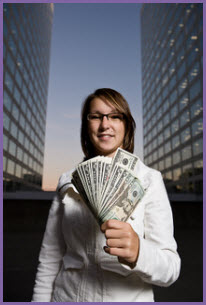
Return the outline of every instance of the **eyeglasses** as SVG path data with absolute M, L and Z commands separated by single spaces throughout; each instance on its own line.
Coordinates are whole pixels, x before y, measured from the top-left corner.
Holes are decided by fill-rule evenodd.
M 113 113 L 105 114 L 95 113 L 91 113 L 87 115 L 87 120 L 91 122 L 99 122 L 103 120 L 104 116 L 106 116 L 108 121 L 115 122 L 119 122 L 123 120 L 124 118 L 124 114 L 120 113 Z

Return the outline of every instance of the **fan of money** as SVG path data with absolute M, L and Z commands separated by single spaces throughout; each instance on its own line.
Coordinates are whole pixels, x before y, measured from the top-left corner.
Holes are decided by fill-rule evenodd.
M 79 164 L 76 168 L 72 175 L 72 182 L 85 202 L 88 206 L 100 224 L 109 219 L 116 219 L 122 221 L 126 221 L 132 213 L 141 199 L 144 195 L 145 191 L 141 184 L 139 179 L 135 176 L 134 169 L 138 161 L 138 157 L 120 148 L 119 147 L 113 159 L 108 157 L 100 156 L 95 157 Z

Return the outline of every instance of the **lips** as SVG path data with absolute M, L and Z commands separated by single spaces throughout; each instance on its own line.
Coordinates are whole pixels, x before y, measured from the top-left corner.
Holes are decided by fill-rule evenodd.
M 107 134 L 100 134 L 99 133 L 98 138 L 109 138 L 113 137 L 113 135 Z

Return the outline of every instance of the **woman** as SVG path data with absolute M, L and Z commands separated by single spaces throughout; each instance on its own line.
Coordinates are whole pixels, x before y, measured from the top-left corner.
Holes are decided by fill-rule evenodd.
M 180 259 L 176 250 L 177 246 L 173 236 L 173 226 L 172 213 L 167 195 L 160 172 L 145 166 L 139 159 L 135 170 L 138 178 L 149 186 L 146 193 L 127 222 L 111 219 L 99 226 L 72 183 L 71 178 L 72 171 L 62 175 L 59 180 L 58 193 L 51 207 L 39 259 L 39 263 L 32 301 L 41 302 L 147 302 L 154 301 L 152 285 L 169 286 L 178 278 L 180 269 Z M 81 144 L 85 156 L 85 160 L 99 155 L 113 157 L 118 147 L 133 153 L 135 124 L 126 101 L 122 95 L 113 89 L 98 89 L 86 99 L 82 111 Z

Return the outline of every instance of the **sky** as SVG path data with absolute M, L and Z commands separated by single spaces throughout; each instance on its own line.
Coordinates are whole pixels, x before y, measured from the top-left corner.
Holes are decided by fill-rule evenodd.
M 88 3 L 82 4 L 78 3 L 74 4 L 68 3 L 64 4 L 54 4 L 54 13 L 50 60 L 50 70 L 46 125 L 45 150 L 43 176 L 43 190 L 55 190 L 61 174 L 75 167 L 84 158 L 80 143 L 80 131 L 81 123 L 80 116 L 82 103 L 88 95 L 98 88 L 108 87 L 119 91 L 127 100 L 136 123 L 135 149 L 134 153 L 143 159 L 142 111 L 141 80 L 140 16 L 141 4 L 121 3 L 112 4 Z

